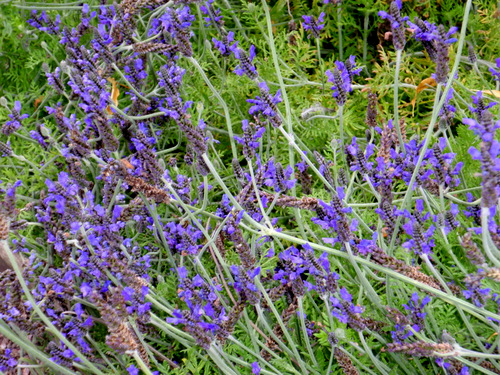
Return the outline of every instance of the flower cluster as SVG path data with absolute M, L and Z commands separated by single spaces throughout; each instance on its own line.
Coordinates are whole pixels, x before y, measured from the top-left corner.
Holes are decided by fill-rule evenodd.
M 439 83 L 446 84 L 448 78 L 449 66 L 449 45 L 457 41 L 457 39 L 451 36 L 456 33 L 458 29 L 457 27 L 451 27 L 447 32 L 443 25 L 436 26 L 436 25 L 420 19 L 416 17 L 413 23 L 408 21 L 408 24 L 414 33 L 414 38 L 422 43 L 432 61 L 436 62 L 436 72 L 431 76 Z
M 496 64 L 496 69 L 492 67 L 489 68 L 489 72 L 490 71 L 492 75 L 495 80 L 496 81 L 500 82 L 500 58 L 498 58 L 495 60 Z
M 325 13 L 321 12 L 317 19 L 313 16 L 303 15 L 302 17 L 304 21 L 303 20 L 303 25 L 304 29 L 308 32 L 308 38 L 312 37 L 316 39 L 320 37 L 320 34 L 325 25 L 323 22 L 324 22 Z
M 382 19 L 387 19 L 391 24 L 393 43 L 396 50 L 403 50 L 406 42 L 405 33 L 404 22 L 410 19 L 408 16 L 402 17 L 400 12 L 402 7 L 402 0 L 393 0 L 390 5 L 390 9 L 389 12 L 379 11 L 378 14 Z
M 193 279 L 188 278 L 188 272 L 183 266 L 177 269 L 180 281 L 179 288 L 179 297 L 183 299 L 189 309 L 185 310 L 173 310 L 174 318 L 167 318 L 167 323 L 178 324 L 183 324 L 185 328 L 196 340 L 199 345 L 207 350 L 210 346 L 214 336 L 220 328 L 221 323 L 227 320 L 226 314 L 224 309 L 218 302 L 217 292 L 221 290 L 220 286 L 207 284 L 200 275 L 196 275 Z M 209 318 L 211 322 L 207 321 Z
M 249 113 L 254 116 L 259 114 L 266 119 L 268 119 L 272 126 L 276 127 L 280 126 L 282 121 L 280 116 L 277 111 L 277 104 L 282 101 L 280 90 L 278 90 L 274 96 L 270 96 L 268 85 L 263 80 L 259 85 L 261 96 L 257 96 L 256 99 L 247 99 L 247 103 L 248 102 L 254 105 L 249 109 Z
M 329 82 L 333 83 L 332 89 L 333 91 L 333 96 L 336 100 L 339 106 L 343 106 L 346 102 L 347 98 L 347 94 L 352 91 L 352 82 L 354 75 L 359 75 L 362 69 L 356 67 L 355 56 L 351 55 L 348 60 L 344 62 L 338 61 L 335 62 L 335 67 L 333 71 L 327 70 L 326 73 Z
M 413 331 L 417 332 L 421 332 L 424 328 L 426 313 L 423 311 L 424 307 L 432 300 L 428 295 L 421 300 L 417 293 L 413 293 L 407 304 L 403 304 L 404 309 L 407 311 L 406 317 L 397 323 L 395 327 L 395 331 L 391 332 L 394 342 L 400 342 L 414 335 Z M 406 326 L 411 325 L 412 330 L 409 330 Z
M 477 116 L 477 120 L 468 118 L 463 119 L 463 123 L 469 126 L 481 140 L 480 150 L 474 147 L 469 147 L 469 152 L 473 159 L 481 161 L 483 184 L 481 207 L 494 208 L 498 203 L 498 198 L 500 195 L 500 182 L 499 178 L 500 166 L 500 144 L 495 138 L 496 131 L 500 128 L 500 120 L 495 122 L 489 109 L 494 104 L 485 105 L 482 96 L 482 92 L 477 92 L 479 93 L 472 98 L 477 108 L 473 109 Z
M 14 107 L 11 112 L 8 116 L 12 119 L 8 121 L 2 126 L 2 133 L 8 136 L 17 130 L 22 126 L 21 121 L 29 117 L 29 114 L 21 114 L 21 103 L 18 101 L 16 101 Z

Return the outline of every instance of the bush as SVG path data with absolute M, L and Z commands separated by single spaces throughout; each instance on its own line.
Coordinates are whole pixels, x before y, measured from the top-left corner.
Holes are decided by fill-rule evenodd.
M 0 160 L 3 181 L 0 190 L 0 315 L 0 371 L 7 374 L 220 374 L 439 374 L 500 373 L 498 338 L 500 318 L 500 229 L 498 222 L 500 184 L 498 99 L 500 80 L 499 10 L 495 1 L 455 2 L 324 0 L 324 4 L 302 1 L 259 3 L 126 0 L 120 3 L 58 4 L 13 3 L 1 5 L 4 30 L 0 37 L 2 73 Z

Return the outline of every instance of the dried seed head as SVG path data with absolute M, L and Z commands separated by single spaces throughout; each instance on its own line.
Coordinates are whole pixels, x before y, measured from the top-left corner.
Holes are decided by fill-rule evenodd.
M 339 347 L 335 347 L 334 350 L 334 355 L 337 361 L 337 362 L 342 369 L 345 375 L 358 375 L 359 373 L 355 366 L 353 364 L 351 360 L 348 355 L 343 352 Z
M 9 222 L 5 216 L 0 214 L 0 240 L 7 240 L 9 231 Z
M 475 64 L 477 61 L 477 56 L 474 50 L 474 46 L 469 41 L 468 46 L 468 53 L 469 61 L 473 64 Z
M 484 256 L 476 244 L 472 239 L 472 235 L 469 231 L 462 237 L 461 245 L 467 250 L 466 253 L 467 256 L 472 263 L 478 266 L 482 266 L 486 262 Z
M 180 50 L 179 46 L 162 43 L 147 42 L 145 43 L 137 43 L 132 46 L 134 51 L 135 52 L 140 55 L 145 55 L 151 53 L 165 53 L 174 54 Z
M 0 143 L 0 156 L 10 156 L 14 153 L 13 152 L 11 148 L 8 144 L 1 142 Z
M 234 171 L 236 177 L 241 184 L 243 184 L 246 182 L 244 172 L 237 159 L 233 159 L 232 162 L 233 171 Z

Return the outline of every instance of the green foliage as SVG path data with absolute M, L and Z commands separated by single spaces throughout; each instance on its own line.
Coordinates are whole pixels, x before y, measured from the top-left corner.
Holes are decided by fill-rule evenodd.
M 464 180 L 466 186 L 478 186 L 480 182 L 480 176 L 476 175 L 480 168 L 480 162 L 476 160 L 473 160 L 468 151 L 470 147 L 479 147 L 479 140 L 474 135 L 472 131 L 462 124 L 456 127 L 457 134 L 456 141 L 456 146 L 454 146 L 454 151 L 457 155 L 457 159 L 463 161 L 464 165 L 462 171 L 461 176 Z
M 45 77 L 41 73 L 41 63 L 47 60 L 47 54 L 39 47 L 39 43 L 43 40 L 37 40 L 38 36 L 30 29 L 26 23 L 27 12 L 20 11 L 13 6 L 8 4 L 0 4 L 0 92 L 4 95 L 18 95 L 29 96 L 29 93 L 34 91 L 45 84 Z M 30 79 L 19 79 L 19 77 L 30 77 Z

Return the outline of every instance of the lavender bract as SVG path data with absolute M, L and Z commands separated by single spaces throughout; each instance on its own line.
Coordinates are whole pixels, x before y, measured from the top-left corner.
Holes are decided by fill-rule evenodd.
M 325 74 L 327 75 L 329 82 L 333 83 L 332 89 L 333 91 L 333 96 L 336 100 L 339 106 L 343 106 L 347 99 L 347 94 L 352 91 L 352 82 L 354 75 L 359 75 L 362 69 L 360 68 L 356 68 L 355 60 L 355 56 L 351 55 L 348 60 L 344 62 L 338 61 L 335 62 L 335 67 L 333 71 L 327 70 Z
M 325 25 L 323 22 L 324 22 L 325 13 L 321 12 L 317 19 L 313 16 L 304 15 L 302 16 L 303 20 L 303 25 L 304 29 L 308 32 L 308 38 L 319 38 L 322 31 Z

